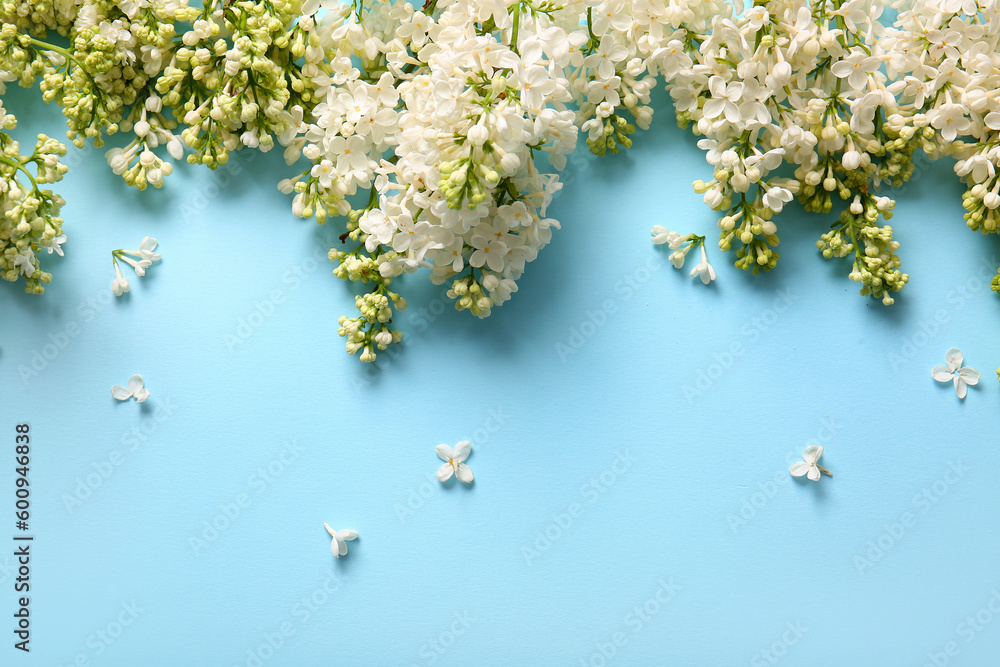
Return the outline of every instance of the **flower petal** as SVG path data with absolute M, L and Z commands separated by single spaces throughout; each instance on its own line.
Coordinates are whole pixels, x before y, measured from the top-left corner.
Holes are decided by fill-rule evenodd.
M 354 530 L 349 530 L 345 529 L 337 531 L 336 536 L 339 541 L 352 541 L 358 538 L 358 532 Z
M 822 455 L 824 450 L 823 446 L 817 446 L 813 445 L 806 448 L 804 455 L 805 462 L 812 464 L 816 462 Z
M 470 467 L 464 463 L 460 463 L 457 468 L 456 476 L 461 482 L 466 483 L 471 483 L 473 480 L 473 473 Z
M 339 555 L 342 556 L 346 555 L 348 552 L 348 546 L 346 542 L 338 539 L 334 541 L 337 543 L 339 550 Z
M 452 448 L 448 445 L 444 444 L 440 444 L 434 449 L 441 460 L 447 461 L 451 459 L 455 456 Z
M 143 388 L 144 382 L 142 376 L 137 373 L 129 378 L 128 383 L 128 389 L 131 395 L 135 395 L 137 392 Z
M 462 462 L 467 459 L 471 452 L 471 441 L 460 441 L 456 446 L 454 452 L 454 459 L 458 462 Z
M 950 369 L 954 371 L 959 369 L 963 362 L 963 355 L 961 351 L 956 348 L 951 348 L 946 352 L 945 359 L 946 363 Z
M 134 394 L 135 398 L 136 398 L 136 402 L 140 403 L 143 402 L 149 398 L 150 394 L 149 390 L 142 388 Z
M 953 376 L 953 371 L 944 365 L 937 365 L 932 370 L 932 375 L 933 379 L 939 382 L 947 382 L 952 380 Z
M 807 478 L 812 481 L 817 481 L 821 478 L 821 473 L 818 467 L 814 465 L 810 466 L 807 474 Z
M 805 475 L 809 470 L 811 466 L 804 461 L 798 461 L 789 466 L 789 471 L 792 476 L 799 477 Z
M 970 367 L 963 367 L 958 372 L 958 374 L 967 385 L 977 385 L 981 376 L 977 370 Z
M 339 558 L 339 545 L 338 541 L 334 538 L 331 543 L 331 552 L 335 557 Z
M 967 394 L 967 385 L 965 381 L 960 377 L 962 376 L 956 374 L 954 378 L 954 384 L 957 395 L 959 399 L 964 399 Z
M 437 472 L 437 478 L 440 482 L 444 482 L 451 478 L 454 473 L 454 469 L 450 463 L 444 463 Z
M 123 386 L 119 385 L 115 385 L 111 387 L 111 393 L 114 398 L 120 401 L 126 400 L 132 396 L 131 392 Z

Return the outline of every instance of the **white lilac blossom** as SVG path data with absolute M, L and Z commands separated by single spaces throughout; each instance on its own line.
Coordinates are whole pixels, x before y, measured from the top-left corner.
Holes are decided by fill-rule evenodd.
M 757 4 L 740 16 L 715 18 L 707 32 L 695 35 L 690 30 L 672 47 L 668 83 L 680 123 L 703 137 L 699 142 L 713 171 L 711 180 L 696 180 L 694 186 L 709 207 L 720 212 L 720 249 L 736 249 L 736 266 L 757 273 L 777 265 L 778 226 L 775 219 L 796 194 L 807 211 L 831 212 L 835 197 L 843 202 L 840 221 L 817 244 L 826 257 L 854 257 L 850 277 L 862 284 L 861 292 L 892 304 L 891 293 L 902 289 L 909 277 L 901 272 L 891 228 L 876 223 L 891 216 L 893 201 L 876 194 L 879 184 L 900 185 L 913 171 L 911 156 L 920 143 L 914 139 L 914 120 L 902 109 L 881 68 L 892 65 L 892 47 L 881 19 L 884 2 L 783 0 Z M 787 163 L 795 178 L 775 177 L 775 173 Z
M 831 477 L 833 474 L 818 464 L 818 461 L 824 452 L 824 447 L 814 445 L 806 448 L 803 455 L 804 460 L 793 463 L 788 470 L 792 476 L 799 477 L 805 475 L 810 481 L 818 481 L 823 473 Z
M 407 304 L 397 287 L 419 271 L 447 289 L 457 308 L 482 319 L 513 296 L 521 276 L 560 227 L 549 208 L 579 137 L 598 156 L 628 148 L 653 119 L 653 88 L 665 84 L 679 125 L 695 132 L 710 168 L 693 188 L 718 215 L 719 248 L 735 252 L 735 266 L 758 274 L 778 265 L 779 220 L 795 199 L 807 211 L 840 215 L 816 244 L 825 258 L 845 258 L 861 293 L 890 304 L 907 282 L 892 230 L 893 191 L 912 177 L 915 151 L 954 158 L 970 229 L 1000 234 L 1000 59 L 995 57 L 1000 25 L 994 5 L 961 0 L 767 0 L 746 7 L 740 0 L 496 0 L 362 1 L 298 0 L 249 1 L 10 0 L 0 4 L 0 95 L 7 82 L 38 86 L 44 100 L 62 106 L 70 140 L 79 148 L 120 132 L 128 135 L 105 155 L 112 170 L 137 189 L 163 186 L 176 160 L 218 169 L 238 150 L 269 151 L 280 143 L 291 173 L 278 184 L 295 216 L 343 225 L 342 245 L 330 250 L 337 277 L 367 286 L 355 302 L 359 312 L 338 322 L 348 352 L 367 362 L 403 337 L 392 317 Z M 60 253 L 62 199 L 44 187 L 65 173 L 62 145 L 44 136 L 27 156 L 8 135 L 16 120 L 0 106 L 0 276 L 39 294 L 51 277 L 40 263 L 41 250 Z M 670 262 L 680 268 L 696 244 L 702 255 L 692 274 L 709 283 L 716 274 L 694 234 L 671 249 Z M 131 256 L 127 261 L 139 274 L 153 258 Z M 129 289 L 116 264 L 115 293 Z M 654 241 L 670 245 L 676 238 L 654 230 Z
M 342 556 L 346 556 L 348 552 L 348 547 L 347 542 L 352 541 L 358 538 L 358 532 L 354 530 L 334 530 L 325 521 L 323 525 L 332 538 L 331 547 L 331 551 L 334 557 L 338 558 Z
M 464 0 L 430 2 L 420 9 L 403 0 L 333 8 L 317 31 L 329 67 L 308 68 L 318 101 L 296 127 L 281 136 L 289 162 L 304 155 L 313 165 L 278 186 L 294 196 L 293 213 L 324 223 L 332 215 L 347 215 L 346 247 L 330 250 L 337 277 L 370 285 L 371 292 L 356 299 L 360 317 L 341 317 L 338 333 L 346 338 L 347 351 L 367 362 L 403 335 L 390 327 L 394 310 L 404 309 L 406 302 L 390 285 L 399 277 L 427 267 L 434 283 L 450 282 L 447 294 L 459 309 L 482 318 L 510 299 L 525 268 L 549 242 L 560 222 L 548 216 L 549 202 L 563 185 L 556 171 L 564 169 L 582 131 L 591 150 L 601 155 L 629 146 L 635 127 L 648 128 L 652 117 L 651 92 L 659 78 L 685 62 L 676 49 L 689 34 L 705 34 L 714 19 L 735 17 L 734 7 L 720 0 L 671 2 L 669 9 L 643 1 L 478 3 Z M 369 198 L 362 208 L 352 208 L 347 198 L 365 188 Z
M 932 370 L 932 378 L 939 382 L 953 382 L 956 393 L 959 399 L 963 399 L 967 396 L 968 386 L 978 384 L 981 374 L 974 368 L 962 366 L 963 362 L 963 355 L 961 351 L 955 348 L 950 348 L 945 355 L 945 365 L 937 365 Z
M 153 262 L 161 260 L 161 254 L 154 251 L 158 244 L 155 238 L 145 236 L 142 241 L 138 250 L 127 250 L 119 249 L 112 251 L 113 264 L 116 276 L 112 283 L 111 289 L 116 296 L 121 296 L 129 291 L 130 285 L 127 279 L 123 277 L 119 265 L 119 260 L 131 266 L 138 277 L 143 277 Z
M 436 452 L 439 458 L 446 462 L 440 466 L 437 475 L 439 481 L 444 482 L 450 479 L 453 475 L 463 483 L 471 483 L 474 477 L 471 469 L 465 462 L 471 452 L 471 441 L 459 441 L 453 450 L 449 445 L 441 444 L 436 447 Z
M 688 253 L 695 247 L 700 247 L 701 261 L 689 272 L 691 277 L 698 276 L 705 285 L 716 279 L 716 273 L 713 267 L 709 264 L 705 247 L 705 237 L 693 234 L 681 234 L 671 231 L 660 225 L 654 225 L 652 229 L 654 243 L 661 245 L 665 244 L 673 251 L 670 255 L 670 262 L 677 269 L 683 268 Z
M 29 155 L 22 154 L 20 144 L 3 131 L 16 127 L 16 118 L 5 110 L 0 101 L 0 277 L 11 282 L 22 280 L 26 292 L 36 294 L 44 293 L 44 285 L 51 281 L 51 274 L 43 269 L 40 255 L 42 250 L 63 255 L 62 243 L 67 239 L 62 233 L 62 219 L 59 214 L 64 201 L 61 196 L 43 186 L 60 181 L 68 168 L 58 160 L 67 153 L 64 145 L 44 135 L 39 135 L 33 150 Z M 0 64 L 0 93 L 3 92 L 3 68 Z
M 698 276 L 701 280 L 703 284 L 707 285 L 716 278 L 716 273 L 714 269 L 708 262 L 704 243 L 702 243 L 700 248 L 701 254 L 701 261 L 696 266 L 692 268 L 689 275 L 693 277 Z
M 111 289 L 114 295 L 119 297 L 130 291 L 130 284 L 127 279 L 123 276 L 117 263 L 118 262 L 114 262 L 114 268 L 116 275 L 111 285 Z
M 150 397 L 150 392 L 144 386 L 144 381 L 141 375 L 135 374 L 128 379 L 127 387 L 120 385 L 115 385 L 111 387 L 111 393 L 114 398 L 120 401 L 124 401 L 134 397 L 138 403 L 146 401 Z
M 48 246 L 43 246 L 50 255 L 54 252 L 60 256 L 64 256 L 64 252 L 61 246 L 67 241 L 67 236 L 64 234 L 52 239 Z

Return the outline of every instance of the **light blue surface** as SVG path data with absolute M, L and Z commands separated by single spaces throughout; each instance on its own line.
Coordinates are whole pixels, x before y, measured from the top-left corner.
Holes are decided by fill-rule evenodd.
M 340 230 L 294 219 L 275 184 L 286 171 L 278 153 L 229 167 L 228 176 L 181 167 L 163 191 L 128 191 L 94 150 L 60 183 L 69 241 L 45 297 L 30 297 L 6 282 L 0 290 L 0 384 L 3 388 L 0 482 L 1 541 L 13 535 L 13 424 L 30 421 L 33 440 L 32 653 L 12 649 L 13 558 L 1 559 L 4 665 L 604 665 L 994 665 L 1000 644 L 1000 558 L 998 331 L 1000 300 L 987 289 L 999 243 L 968 231 L 962 220 L 961 189 L 946 162 L 928 166 L 900 197 L 895 223 L 910 284 L 891 309 L 858 296 L 845 263 L 823 261 L 813 245 L 826 223 L 795 208 L 779 218 L 782 257 L 777 271 L 755 278 L 734 269 L 717 249 L 710 252 L 720 278 L 709 289 L 673 269 L 648 237 L 652 224 L 713 235 L 714 219 L 689 184 L 710 172 L 693 140 L 663 112 L 630 152 L 601 161 L 581 159 L 551 211 L 564 225 L 521 281 L 519 293 L 485 322 L 440 306 L 440 289 L 409 278 L 410 309 L 398 319 L 409 340 L 401 354 L 368 368 L 345 354 L 335 321 L 354 307 L 351 289 L 333 277 L 324 253 Z M 109 250 L 136 246 L 145 234 L 158 237 L 164 259 L 121 300 L 102 299 L 113 276 Z M 472 438 L 473 488 L 437 484 L 434 445 Z M 984 375 L 963 404 L 929 374 L 953 345 Z M 58 110 L 17 92 L 4 101 L 21 119 L 18 137 L 64 132 Z M 786 467 L 813 438 L 827 445 L 823 463 L 836 475 L 814 484 L 790 480 Z M 139 372 L 153 395 L 145 406 L 113 401 L 108 388 Z M 361 532 L 346 559 L 333 560 L 323 522 Z

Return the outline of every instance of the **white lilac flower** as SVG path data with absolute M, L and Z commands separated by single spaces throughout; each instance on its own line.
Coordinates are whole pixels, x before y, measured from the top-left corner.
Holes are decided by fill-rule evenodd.
M 358 538 L 358 532 L 354 530 L 334 530 L 325 521 L 323 525 L 332 538 L 331 547 L 332 554 L 337 558 L 347 555 L 348 551 L 347 541 L 352 541 Z
M 677 269 L 683 268 L 687 255 L 694 246 L 690 244 L 678 249 L 671 253 L 669 259 L 672 265 Z
M 24 277 L 29 278 L 34 273 L 36 260 L 34 252 L 29 248 L 24 248 L 14 257 L 13 265 L 15 269 L 19 269 L 21 273 Z
M 145 276 L 145 270 L 151 265 L 152 261 L 143 259 L 137 261 L 127 256 L 122 256 L 121 259 L 125 262 L 132 266 L 138 276 L 141 277 Z
M 141 241 L 138 255 L 144 260 L 153 261 L 157 261 L 161 259 L 161 254 L 154 252 L 159 242 L 154 238 L 147 236 Z M 124 251 L 130 254 L 137 255 L 136 251 Z
M 652 239 L 653 243 L 658 245 L 667 244 L 669 248 L 674 249 L 678 248 L 692 238 L 691 234 L 682 235 L 677 232 L 671 231 L 660 225 L 654 225 L 652 229 Z
M 690 271 L 690 277 L 698 276 L 705 285 L 707 285 L 716 278 L 716 273 L 713 267 L 708 263 L 706 251 L 703 242 L 700 247 L 702 260 Z
M 138 403 L 146 401 L 150 397 L 150 392 L 144 386 L 144 381 L 141 375 L 135 374 L 128 379 L 127 387 L 117 385 L 111 386 L 111 393 L 114 398 L 120 401 L 124 401 L 134 397 Z
M 936 365 L 932 370 L 932 377 L 939 382 L 953 382 L 958 399 L 964 399 L 967 394 L 967 387 L 978 383 L 980 379 L 980 373 L 972 367 L 962 367 L 963 355 L 961 351 L 955 348 L 950 348 L 945 355 L 946 365 Z
M 61 246 L 67 239 L 67 235 L 61 235 L 52 239 L 50 245 L 44 246 L 50 255 L 54 252 L 60 256 L 64 256 L 64 252 Z
M 821 473 L 831 476 L 833 474 L 819 465 L 818 462 L 824 451 L 824 447 L 814 445 L 806 448 L 803 455 L 804 460 L 793 463 L 789 469 L 791 475 L 797 477 L 805 475 L 809 480 L 816 481 L 820 479 Z
M 792 193 L 787 189 L 779 186 L 775 186 L 768 189 L 762 199 L 763 204 L 776 213 L 781 212 L 784 204 L 790 202 L 793 197 Z
M 116 261 L 114 267 L 116 276 L 111 285 L 111 289 L 115 296 L 121 296 L 125 293 L 129 292 L 130 288 L 130 285 L 127 279 L 123 277 Z
M 465 462 L 471 452 L 471 441 L 461 441 L 452 449 L 449 445 L 441 444 L 436 447 L 436 453 L 445 463 L 441 465 L 437 473 L 437 477 L 442 483 L 454 476 L 462 482 L 470 484 L 473 480 L 473 472 Z
M 449 282 L 456 308 L 484 318 L 509 298 L 522 274 L 560 227 L 547 208 L 579 135 L 598 156 L 630 147 L 637 130 L 651 127 L 654 89 L 665 82 L 678 122 L 699 135 L 711 178 L 693 183 L 707 206 L 720 213 L 718 247 L 736 254 L 735 267 L 757 273 L 777 266 L 778 216 L 794 195 L 808 211 L 841 217 L 817 244 L 825 258 L 843 258 L 862 294 L 890 303 L 907 282 L 888 221 L 895 202 L 873 194 L 881 185 L 894 192 L 914 173 L 913 153 L 954 157 L 956 173 L 968 186 L 963 202 L 968 227 L 986 233 L 1000 232 L 999 63 L 990 49 L 1000 38 L 1000 16 L 993 4 L 971 0 L 855 0 L 746 3 L 729 0 L 595 0 L 587 2 L 443 1 L 248 3 L 240 12 L 191 8 L 187 2 L 120 1 L 118 17 L 92 2 L 61 2 L 54 12 L 29 12 L 37 2 L 23 0 L 11 15 L 17 34 L 41 35 L 48 29 L 84 37 L 71 46 L 51 50 L 36 36 L 33 48 L 0 52 L 0 95 L 6 82 L 42 76 L 64 110 L 77 146 L 114 128 L 133 135 L 131 142 L 106 152 L 111 169 L 139 189 L 160 185 L 173 168 L 156 153 L 218 168 L 240 147 L 268 151 L 278 140 L 289 164 L 303 158 L 310 164 L 278 183 L 298 217 L 346 217 L 345 247 L 331 251 L 337 276 L 371 288 L 357 300 L 358 315 L 339 328 L 347 350 L 370 362 L 386 339 L 385 326 L 406 301 L 390 287 L 401 274 L 425 270 L 434 284 Z M 39 186 L 59 180 L 63 147 L 46 139 L 42 150 L 20 154 L 14 140 L 4 141 L 0 165 L 0 278 L 22 281 L 36 294 L 51 277 L 39 264 L 42 249 L 61 235 L 60 197 Z M 99 71 L 125 72 L 113 81 L 75 77 L 65 63 L 86 55 Z M 670 262 L 680 268 L 693 245 L 664 230 L 654 232 L 654 242 L 671 246 Z M 127 261 L 141 276 L 158 253 L 143 247 Z M 709 283 L 715 271 L 702 256 L 694 274 Z M 0 130 L 11 130 L 17 120 L 0 108 Z M 97 54 L 85 50 L 95 37 L 104 45 Z M 175 117 L 186 126 L 173 133 Z
M 139 277 L 145 276 L 147 270 L 153 262 L 161 260 L 161 253 L 155 252 L 158 242 L 155 238 L 145 236 L 142 241 L 138 250 L 129 250 L 119 249 L 112 251 L 112 256 L 116 277 L 112 284 L 112 290 L 117 297 L 129 291 L 130 286 L 127 280 L 122 276 L 119 266 L 119 260 L 123 261 L 131 266 Z
M 855 49 L 846 57 L 836 62 L 831 66 L 830 71 L 838 78 L 846 78 L 849 86 L 856 90 L 862 89 L 866 84 L 870 75 L 877 71 L 881 64 L 880 58 L 874 56 L 870 56 L 860 49 Z

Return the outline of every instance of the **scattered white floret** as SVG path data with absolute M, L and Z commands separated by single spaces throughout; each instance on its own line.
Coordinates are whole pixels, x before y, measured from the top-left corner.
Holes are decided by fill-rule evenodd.
M 143 277 L 152 264 L 152 263 L 161 259 L 161 254 L 154 251 L 158 243 L 155 238 L 145 236 L 140 244 L 139 250 L 129 250 L 119 249 L 112 251 L 112 256 L 116 277 L 112 283 L 111 288 L 115 296 L 120 296 L 129 291 L 130 287 L 128 280 L 122 276 L 119 266 L 119 260 L 123 261 L 131 266 L 139 277 Z
M 967 393 L 967 385 L 977 385 L 980 379 L 980 373 L 972 367 L 962 367 L 963 355 L 961 351 L 955 348 L 950 348 L 945 357 L 946 365 L 937 365 L 932 370 L 932 377 L 939 382 L 946 382 L 953 381 L 958 399 L 964 399 Z
M 135 374 L 129 378 L 127 388 L 120 385 L 115 385 L 111 387 L 111 393 L 114 398 L 120 401 L 124 401 L 134 397 L 138 403 L 143 402 L 149 398 L 150 392 L 144 386 L 144 381 L 141 375 Z
M 821 473 L 832 477 L 832 473 L 819 465 L 818 461 L 821 457 L 824 450 L 824 446 L 808 446 L 803 454 L 804 460 L 793 463 L 789 469 L 792 476 L 799 477 L 805 475 L 809 480 L 817 481 L 821 478 Z
M 442 483 L 454 476 L 462 482 L 470 484 L 473 480 L 473 473 L 470 467 L 464 463 L 471 452 L 471 441 L 462 441 L 457 443 L 454 449 L 445 444 L 437 445 L 436 450 L 437 455 L 445 462 L 438 470 L 437 477 Z
M 328 523 L 324 522 L 324 527 L 333 539 L 331 543 L 331 551 L 334 557 L 346 556 L 348 552 L 347 542 L 352 541 L 358 538 L 358 532 L 353 530 L 335 530 L 330 527 Z

